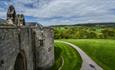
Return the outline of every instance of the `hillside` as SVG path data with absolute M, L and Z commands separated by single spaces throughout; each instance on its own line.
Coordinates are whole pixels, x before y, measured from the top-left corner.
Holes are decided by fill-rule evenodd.
M 50 27 L 59 27 L 72 26 L 110 26 L 115 27 L 115 22 L 109 22 L 111 23 L 107 22 L 109 23 L 105 22 L 107 23 L 84 23 L 80 24 L 80 23 L 72 25 L 53 25 Z
M 6 20 L 0 18 L 0 24 L 2 24 L 6 23 Z

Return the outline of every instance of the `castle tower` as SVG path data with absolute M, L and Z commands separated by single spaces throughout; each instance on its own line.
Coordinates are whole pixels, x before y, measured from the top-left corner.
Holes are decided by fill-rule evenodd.
M 15 9 L 13 5 L 10 5 L 7 12 L 7 20 L 9 24 L 15 24 L 16 17 L 16 13 Z
M 17 22 L 17 26 L 20 26 L 25 25 L 25 19 L 23 14 L 17 14 L 16 16 Z
M 54 49 L 53 45 L 54 47 L 53 42 L 54 44 L 53 39 L 53 33 L 52 29 L 51 29 L 47 27 L 42 27 L 42 28 L 41 30 L 38 26 L 37 29 L 35 31 L 35 37 L 34 35 L 35 39 L 35 43 L 34 41 L 35 45 L 36 52 L 35 50 L 36 56 L 36 70 L 51 70 L 51 66 L 53 66 L 54 60 Z

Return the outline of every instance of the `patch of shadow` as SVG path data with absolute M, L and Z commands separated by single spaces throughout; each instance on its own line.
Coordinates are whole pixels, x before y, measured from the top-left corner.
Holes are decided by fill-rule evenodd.
M 61 56 L 62 50 L 61 48 L 57 47 L 55 47 L 54 51 L 55 55 L 55 59 L 57 59 Z
M 95 66 L 91 64 L 89 64 L 90 67 L 96 70 Z

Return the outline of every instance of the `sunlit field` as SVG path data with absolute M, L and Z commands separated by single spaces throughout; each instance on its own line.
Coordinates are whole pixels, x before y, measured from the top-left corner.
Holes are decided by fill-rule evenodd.
M 115 70 L 115 40 L 100 39 L 66 39 L 65 41 L 71 42 L 72 43 L 78 46 L 85 52 L 95 61 L 96 61 L 97 65 L 98 64 L 103 68 L 105 69 L 103 70 Z

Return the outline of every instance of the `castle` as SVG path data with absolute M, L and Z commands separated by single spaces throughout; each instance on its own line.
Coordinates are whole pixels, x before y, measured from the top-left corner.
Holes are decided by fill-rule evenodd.
M 0 70 L 50 70 L 50 69 L 54 62 L 54 45 L 53 34 L 53 30 L 51 28 L 47 27 L 43 27 L 42 25 L 34 23 L 26 24 L 25 23 L 24 15 L 22 14 L 16 14 L 15 7 L 14 9 L 13 5 L 10 5 L 8 9 L 6 22 L 2 24 L 0 24 Z

